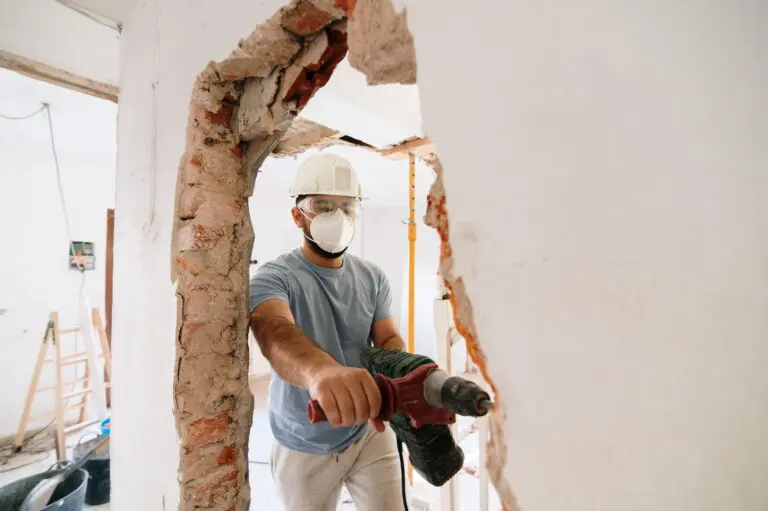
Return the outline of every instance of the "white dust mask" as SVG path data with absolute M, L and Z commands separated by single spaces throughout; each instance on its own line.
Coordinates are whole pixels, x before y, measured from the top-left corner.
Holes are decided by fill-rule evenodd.
M 341 252 L 348 248 L 353 238 L 355 229 L 354 221 L 340 209 L 336 209 L 334 212 L 330 212 L 318 214 L 311 219 L 310 228 L 311 239 L 322 249 L 329 253 L 334 254 Z

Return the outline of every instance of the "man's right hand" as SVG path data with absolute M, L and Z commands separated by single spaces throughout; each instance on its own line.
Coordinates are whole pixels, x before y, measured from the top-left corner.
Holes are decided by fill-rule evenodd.
M 371 419 L 378 431 L 383 430 L 383 423 L 377 419 L 381 406 L 381 397 L 377 386 L 372 376 L 364 369 L 334 365 L 322 368 L 313 376 L 309 390 L 311 397 L 319 402 L 329 422 L 335 426 L 351 426 L 355 424 L 362 424 Z

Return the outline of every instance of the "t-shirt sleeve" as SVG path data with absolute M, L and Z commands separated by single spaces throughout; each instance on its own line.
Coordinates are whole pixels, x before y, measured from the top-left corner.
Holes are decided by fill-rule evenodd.
M 373 321 L 378 321 L 392 317 L 392 303 L 393 301 L 391 287 L 386 274 L 379 270 L 378 275 L 379 284 L 377 292 L 376 305 Z
M 249 310 L 252 311 L 263 302 L 274 299 L 281 299 L 289 302 L 289 286 L 285 274 L 285 270 L 276 265 L 266 264 L 260 268 L 250 280 L 249 297 Z

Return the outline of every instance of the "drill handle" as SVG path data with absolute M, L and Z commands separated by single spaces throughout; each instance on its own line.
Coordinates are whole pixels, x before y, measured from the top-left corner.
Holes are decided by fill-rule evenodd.
M 378 418 L 383 421 L 389 421 L 393 415 L 397 412 L 397 398 L 392 380 L 382 375 L 376 375 L 374 379 L 380 392 L 382 404 Z M 313 399 L 308 402 L 307 411 L 308 419 L 311 424 L 328 421 L 327 417 L 318 400 Z

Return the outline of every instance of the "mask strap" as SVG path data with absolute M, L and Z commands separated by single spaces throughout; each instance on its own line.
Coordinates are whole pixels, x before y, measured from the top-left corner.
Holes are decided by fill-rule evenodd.
M 303 228 L 301 228 L 302 233 L 305 238 L 315 243 L 317 243 L 312 237 L 307 234 Z M 300 212 L 304 217 L 310 221 L 311 224 L 312 219 L 308 217 L 306 213 L 306 212 L 302 210 L 304 209 L 298 208 Z

